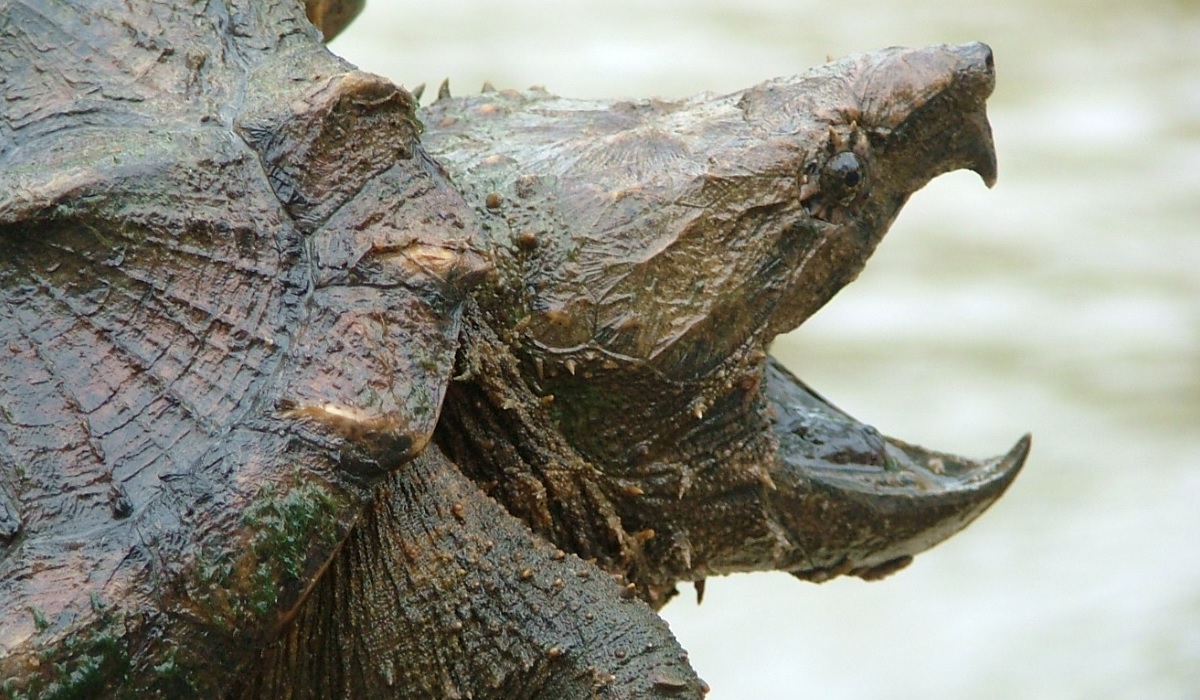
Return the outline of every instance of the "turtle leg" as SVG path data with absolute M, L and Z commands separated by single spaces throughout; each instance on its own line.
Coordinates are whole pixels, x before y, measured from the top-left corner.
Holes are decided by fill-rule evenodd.
M 553 547 L 487 496 L 433 445 L 413 462 L 393 474 L 376 492 L 376 498 L 295 617 L 242 680 L 234 698 L 556 698 L 701 698 L 705 690 L 664 622 L 626 586 L 593 565 Z

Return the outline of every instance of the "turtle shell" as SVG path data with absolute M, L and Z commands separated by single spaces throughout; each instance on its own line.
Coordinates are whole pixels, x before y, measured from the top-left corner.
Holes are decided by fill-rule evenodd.
M 471 211 L 420 147 L 412 97 L 383 78 L 363 73 L 329 53 L 299 3 L 148 3 L 134 11 L 125 3 L 13 2 L 0 6 L 0 338 L 0 600 L 0 675 L 10 693 L 79 690 L 89 697 L 119 680 L 123 691 L 204 691 L 205 669 L 244 657 L 282 623 L 331 557 L 378 480 L 425 448 L 454 362 L 462 295 L 487 266 L 472 250 Z M 118 636 L 144 640 L 134 648 L 112 643 Z

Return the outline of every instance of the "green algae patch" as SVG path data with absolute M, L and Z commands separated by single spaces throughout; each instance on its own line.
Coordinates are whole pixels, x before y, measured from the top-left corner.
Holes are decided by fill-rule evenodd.
M 63 639 L 61 643 L 42 652 L 40 672 L 33 676 L 19 689 L 12 680 L 0 685 L 0 692 L 6 700 L 84 700 L 101 697 L 128 697 L 111 693 L 128 678 L 132 665 L 129 650 L 124 640 L 125 625 L 123 615 L 99 610 L 99 616 L 91 626 Z
M 236 633 L 240 630 L 262 631 L 272 626 L 275 616 L 296 603 L 319 568 L 333 551 L 345 531 L 337 515 L 348 511 L 347 505 L 321 485 L 297 477 L 284 487 L 265 486 L 240 516 L 241 525 L 248 534 L 246 546 L 235 550 L 207 551 L 198 559 L 191 585 L 191 601 L 202 617 L 218 630 Z
M 311 555 L 315 552 L 330 553 L 339 540 L 339 525 L 337 514 L 344 510 L 336 498 L 319 485 L 303 481 L 281 494 L 269 486 L 257 497 L 242 517 L 243 523 L 254 533 L 250 548 L 255 563 L 248 576 L 249 587 L 242 603 L 251 615 L 264 616 L 277 609 L 283 599 L 292 598 L 307 585 L 307 578 L 313 574 L 314 564 Z
M 258 560 L 294 580 L 302 577 L 310 549 L 332 547 L 338 540 L 338 524 L 337 513 L 343 509 L 334 496 L 316 484 L 305 482 L 294 486 L 281 496 L 270 486 L 255 499 L 242 518 L 244 524 L 256 532 L 250 546 Z
M 182 635 L 179 640 L 157 635 L 146 636 L 147 618 L 144 614 L 125 612 L 103 600 L 97 591 L 91 594 L 91 616 L 68 635 L 62 635 L 51 622 L 39 634 L 58 635 L 47 640 L 35 658 L 24 662 L 25 672 L 15 679 L 0 680 L 0 700 L 142 700 L 146 698 L 190 698 L 203 696 L 192 681 L 194 667 L 179 663 L 181 639 L 186 645 L 187 635 Z M 136 639 L 145 639 L 142 643 L 130 642 Z

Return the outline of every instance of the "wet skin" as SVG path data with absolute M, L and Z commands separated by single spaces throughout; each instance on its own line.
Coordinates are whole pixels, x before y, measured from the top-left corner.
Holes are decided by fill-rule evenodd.
M 996 170 L 983 105 L 992 85 L 991 53 L 980 45 L 866 54 L 723 97 L 631 103 L 573 102 L 542 94 L 492 93 L 430 106 L 421 138 L 409 94 L 328 54 L 298 5 L 227 2 L 196 8 L 159 3 L 135 19 L 123 3 L 93 6 L 5 1 L 0 73 L 10 77 L 0 131 L 0 505 L 0 674 L 8 693 L 157 697 L 240 695 L 251 697 L 588 697 L 602 685 L 615 697 L 699 697 L 704 689 L 652 607 L 664 604 L 679 582 L 740 570 L 782 569 L 815 581 L 841 573 L 879 577 L 965 525 L 998 497 L 1024 460 L 1025 440 L 1005 458 L 977 463 L 888 440 L 821 400 L 766 355 L 772 337 L 801 323 L 856 274 L 909 194 L 942 171 L 969 166 L 990 182 Z M 331 37 L 357 4 L 332 2 L 307 8 Z
M 465 99 L 440 98 L 420 113 L 429 128 L 423 140 L 479 211 L 496 274 L 475 293 L 479 316 L 518 364 L 522 398 L 503 388 L 483 389 L 466 410 L 455 397 L 478 390 L 467 382 L 452 383 L 445 417 L 469 433 L 481 406 L 541 402 L 525 420 L 562 436 L 540 466 L 522 465 L 442 431 L 442 445 L 479 481 L 538 532 L 636 581 L 644 598 L 659 605 L 679 581 L 744 570 L 781 569 L 815 581 L 846 573 L 873 578 L 900 567 L 919 552 L 961 529 L 1004 491 L 1025 458 L 1025 438 L 1004 457 L 980 462 L 918 448 L 884 436 L 828 404 L 767 356 L 774 335 L 798 326 L 858 273 L 909 195 L 939 173 L 970 167 L 990 186 L 997 172 L 984 103 L 995 83 L 990 48 L 974 45 L 891 50 L 835 61 L 797 77 L 774 80 L 731 95 L 703 95 L 684 101 L 597 102 L 564 99 L 540 92 L 489 91 Z M 501 474 L 523 473 L 568 503 L 584 490 L 547 465 L 574 464 L 579 473 L 597 473 L 605 499 L 578 513 Z M 474 440 L 495 441 L 491 424 L 474 428 Z

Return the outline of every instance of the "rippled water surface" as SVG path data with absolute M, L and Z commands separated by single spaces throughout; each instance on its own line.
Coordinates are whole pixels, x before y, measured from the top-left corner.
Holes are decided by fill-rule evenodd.
M 1009 494 L 972 527 L 881 584 L 842 579 L 819 586 L 768 573 L 711 580 L 702 608 L 685 596 L 664 611 L 716 700 L 768 698 L 1200 698 L 1200 9 L 1195 3 L 982 2 L 828 3 L 740 0 L 736 2 L 388 2 L 376 0 L 334 48 L 357 64 L 411 86 L 448 78 L 464 91 L 489 80 L 501 87 L 539 85 L 569 96 L 675 97 L 703 90 L 731 91 L 841 55 L 883 46 L 985 40 L 997 51 L 998 88 L 990 106 L 1001 163 L 1000 183 L 988 192 L 972 174 L 945 175 L 914 197 L 862 276 L 800 330 L 777 342 L 776 351 L 807 381 L 855 415 L 900 438 L 971 455 L 999 453 L 1026 430 L 1035 435 L 1033 457 Z

